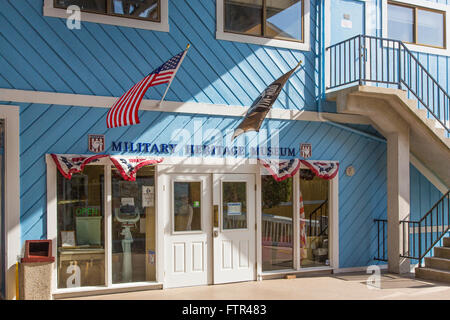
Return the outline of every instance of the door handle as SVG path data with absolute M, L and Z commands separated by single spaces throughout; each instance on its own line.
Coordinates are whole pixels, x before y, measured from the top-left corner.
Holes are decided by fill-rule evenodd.
M 213 237 L 217 238 L 219 234 L 219 231 L 218 230 L 214 230 L 213 233 Z

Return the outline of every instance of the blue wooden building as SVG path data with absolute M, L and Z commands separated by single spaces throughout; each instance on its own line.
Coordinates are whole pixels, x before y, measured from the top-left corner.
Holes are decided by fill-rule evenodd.
M 122 289 L 137 290 L 268 279 L 292 274 L 359 271 L 373 264 L 396 273 L 411 272 L 419 263 L 421 276 L 438 277 L 440 272 L 423 263 L 424 257 L 432 256 L 449 229 L 450 143 L 449 105 L 450 5 L 444 0 L 81 0 L 8 0 L 0 2 L 0 57 L 1 253 L 1 289 L 7 300 L 16 298 L 16 264 L 24 255 L 25 240 L 52 240 L 51 295 L 55 298 Z M 106 116 L 113 103 L 143 77 L 189 45 L 189 49 L 162 103 L 158 105 L 168 85 L 150 87 L 139 108 L 140 124 L 107 129 Z M 289 79 L 258 132 L 248 132 L 232 140 L 233 132 L 247 112 L 248 107 L 269 84 L 301 62 L 301 66 Z M 291 176 L 280 178 L 263 160 L 296 165 Z M 127 175 L 116 162 L 124 159 L 132 163 L 155 162 Z M 62 158 L 85 163 L 65 177 Z M 317 170 L 328 166 L 339 169 L 332 177 Z M 103 145 L 95 150 L 95 138 Z

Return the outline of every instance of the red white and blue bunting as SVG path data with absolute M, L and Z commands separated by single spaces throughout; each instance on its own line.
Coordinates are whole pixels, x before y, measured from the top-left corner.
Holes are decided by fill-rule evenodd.
M 260 164 L 266 168 L 276 181 L 282 181 L 288 178 L 293 176 L 297 173 L 299 169 L 301 164 L 300 159 L 283 160 L 277 159 L 259 159 Z
M 328 180 L 332 179 L 337 175 L 339 168 L 339 163 L 335 161 L 323 161 L 305 160 L 301 160 L 302 163 L 314 172 L 314 174 L 320 178 Z
M 123 156 L 121 155 L 113 156 L 111 154 L 110 159 L 115 166 L 119 171 L 124 180 L 131 181 L 136 181 L 136 174 L 139 169 L 144 166 L 157 164 L 163 161 L 163 158 L 136 157 L 130 156 Z
M 135 181 L 137 172 L 142 166 L 153 165 L 162 162 L 164 158 L 138 157 L 134 156 L 108 155 L 104 154 L 91 156 L 74 154 L 51 154 L 52 157 L 60 173 L 66 178 L 70 180 L 73 174 L 76 173 L 82 172 L 85 166 L 89 163 L 99 161 L 100 158 L 108 157 L 120 173 L 124 180 L 131 181 Z
M 51 158 L 52 157 L 58 169 L 62 175 L 66 178 L 70 180 L 72 176 L 72 174 L 81 172 L 85 166 L 89 163 L 99 161 L 99 158 L 107 157 L 109 155 L 97 155 L 89 156 L 74 154 L 51 154 Z
M 292 159 L 288 160 L 272 159 L 259 159 L 260 164 L 265 168 L 266 168 L 276 181 L 282 181 L 286 179 L 295 175 L 298 171 L 302 163 L 310 169 L 317 176 L 323 179 L 333 179 L 337 175 L 339 167 L 339 163 L 335 161 L 322 161 L 310 160 Z

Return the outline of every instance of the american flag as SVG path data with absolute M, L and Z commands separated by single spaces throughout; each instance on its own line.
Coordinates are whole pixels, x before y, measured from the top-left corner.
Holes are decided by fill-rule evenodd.
M 187 52 L 187 49 L 174 56 L 137 83 L 117 100 L 108 112 L 106 121 L 108 128 L 131 125 L 140 123 L 138 116 L 138 109 L 144 95 L 149 87 L 162 84 L 169 83 L 166 93 Z

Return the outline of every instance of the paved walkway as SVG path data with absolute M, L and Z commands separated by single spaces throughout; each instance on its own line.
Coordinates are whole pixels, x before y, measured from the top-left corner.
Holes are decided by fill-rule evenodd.
M 367 281 L 370 275 L 363 273 L 354 273 L 350 274 L 338 274 L 325 276 L 290 279 L 282 279 L 246 282 L 227 284 L 158 290 L 91 296 L 76 299 L 95 300 L 159 300 L 163 299 L 168 300 L 174 299 L 179 300 L 296 300 L 314 300 L 318 299 L 325 300 L 331 299 L 348 300 L 370 300 L 385 299 L 389 300 L 402 299 L 412 300 L 417 299 L 443 299 L 450 300 L 450 285 L 446 284 L 415 279 L 413 275 L 402 276 L 391 274 L 382 274 L 379 288 L 367 285 Z

